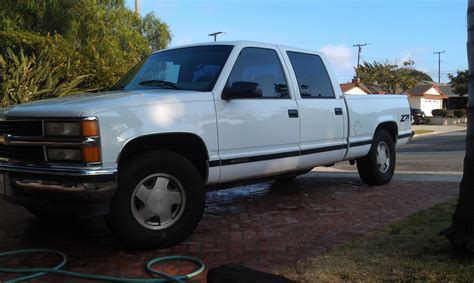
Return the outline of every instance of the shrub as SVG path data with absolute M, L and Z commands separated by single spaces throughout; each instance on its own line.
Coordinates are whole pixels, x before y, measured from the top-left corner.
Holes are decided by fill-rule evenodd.
M 454 118 L 454 115 L 452 114 L 448 114 L 444 117 L 447 118 Z
M 447 111 L 442 109 L 433 109 L 435 110 L 431 110 L 433 111 L 431 112 L 434 117 L 445 117 L 447 115 Z
M 41 99 L 46 95 L 61 96 L 72 93 L 78 90 L 78 86 L 83 80 L 87 78 L 87 75 L 77 76 L 73 76 L 69 75 L 70 65 L 67 63 L 55 64 L 48 49 L 44 50 L 37 56 L 34 54 L 26 56 L 21 48 L 17 55 L 12 49 L 7 49 L 5 56 L 0 55 L 0 90 L 3 95 L 1 99 L 1 105 L 5 107 L 11 105 L 24 103 Z
M 454 109 L 453 114 L 456 118 L 461 118 L 465 116 L 465 114 L 463 110 L 455 110 Z

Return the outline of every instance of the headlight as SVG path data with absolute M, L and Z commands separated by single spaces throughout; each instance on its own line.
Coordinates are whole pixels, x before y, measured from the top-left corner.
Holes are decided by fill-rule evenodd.
M 81 134 L 81 126 L 80 122 L 46 122 L 45 125 L 45 135 L 48 136 L 80 136 Z
M 76 161 L 80 162 L 82 160 L 81 151 L 80 149 L 73 149 L 53 148 L 48 148 L 47 151 L 48 160 L 53 161 Z
M 97 119 L 93 117 L 91 118 L 84 118 L 81 120 L 74 120 L 58 121 L 48 120 L 44 121 L 44 134 L 49 143 L 44 147 L 45 153 L 48 161 L 59 162 L 79 162 L 89 164 L 102 162 L 101 161 L 100 138 L 99 127 Z
M 70 137 L 77 136 L 75 137 L 84 136 L 82 137 L 98 136 L 99 134 L 98 125 L 96 120 L 83 120 L 85 121 L 69 122 L 45 122 L 45 136 L 65 136 Z
M 88 163 L 93 163 L 100 162 L 100 149 L 97 147 L 87 147 L 83 148 L 47 148 L 47 156 L 49 161 L 74 161 Z

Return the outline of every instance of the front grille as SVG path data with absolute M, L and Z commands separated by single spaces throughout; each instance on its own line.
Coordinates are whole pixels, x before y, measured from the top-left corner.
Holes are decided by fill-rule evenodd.
M 40 162 L 44 161 L 44 155 L 42 146 L 30 146 L 8 145 L 0 145 L 0 157 L 7 159 L 12 162 Z
M 0 158 L 12 162 L 44 162 L 44 156 L 43 147 L 35 145 L 34 146 L 18 145 L 8 145 L 0 144 Z M 33 137 L 42 136 L 42 120 L 33 120 L 4 120 L 0 122 L 0 135 L 25 136 Z
M 42 136 L 42 120 L 34 121 L 23 121 L 5 120 L 0 122 L 0 134 L 5 134 L 3 135 L 10 134 L 16 136 Z

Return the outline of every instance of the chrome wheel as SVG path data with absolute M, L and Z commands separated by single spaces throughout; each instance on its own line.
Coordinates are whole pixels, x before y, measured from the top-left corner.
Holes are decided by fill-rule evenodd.
M 380 172 L 385 173 L 390 169 L 390 150 L 388 146 L 385 142 L 381 141 L 378 145 L 377 147 L 376 154 L 377 165 Z
M 131 206 L 134 217 L 143 227 L 154 230 L 160 230 L 171 226 L 177 222 L 183 213 L 186 203 L 186 195 L 183 185 L 173 176 L 168 174 L 160 173 L 148 176 L 138 183 L 133 192 L 131 200 Z

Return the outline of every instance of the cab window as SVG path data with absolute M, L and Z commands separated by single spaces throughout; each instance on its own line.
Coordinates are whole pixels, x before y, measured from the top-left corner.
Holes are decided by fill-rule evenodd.
M 230 88 L 234 82 L 251 82 L 258 83 L 262 91 L 262 98 L 290 98 L 287 83 L 280 60 L 275 50 L 262 48 L 255 48 L 251 47 L 242 49 L 234 65 L 226 84 L 226 88 Z
M 302 98 L 335 98 L 335 94 L 333 88 L 329 75 L 319 55 L 317 55 L 288 51 L 287 53 L 296 76 L 299 88 L 300 94 Z

